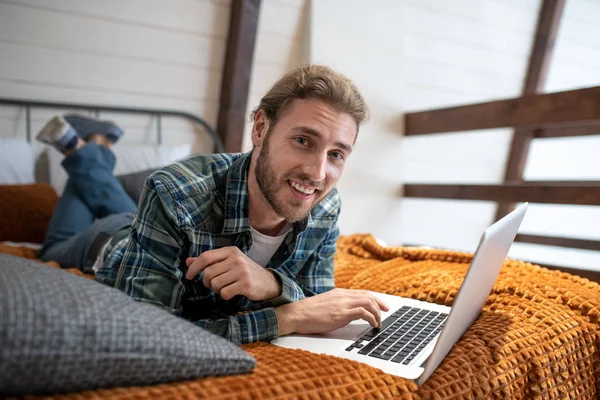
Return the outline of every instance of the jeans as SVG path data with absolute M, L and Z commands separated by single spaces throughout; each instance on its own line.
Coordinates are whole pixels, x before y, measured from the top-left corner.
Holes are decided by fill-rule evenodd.
M 89 274 L 99 249 L 97 238 L 104 242 L 119 230 L 131 226 L 137 205 L 126 193 L 113 172 L 116 160 L 114 154 L 106 147 L 90 142 L 66 157 L 62 163 L 69 176 L 67 184 L 50 221 L 39 257 L 44 261 L 55 261 L 65 268 L 76 267 Z

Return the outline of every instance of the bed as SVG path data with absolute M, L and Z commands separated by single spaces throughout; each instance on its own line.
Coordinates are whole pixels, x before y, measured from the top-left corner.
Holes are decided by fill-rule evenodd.
M 241 348 L 256 359 L 256 367 L 248 374 L 194 379 L 148 386 L 107 387 L 57 395 L 51 398 L 116 398 L 120 399 L 161 398 L 261 399 L 294 398 L 316 399 L 379 398 L 428 399 L 461 398 L 535 398 L 544 399 L 567 398 L 593 399 L 600 397 L 600 285 L 580 277 L 515 260 L 506 260 L 491 294 L 479 318 L 455 346 L 431 378 L 422 387 L 408 380 L 389 375 L 361 363 L 329 356 L 282 348 L 265 343 L 245 345 Z M 419 247 L 385 247 L 370 234 L 358 234 L 339 238 L 335 260 L 335 287 L 372 290 L 451 306 L 472 257 L 466 253 Z M 47 183 L 33 183 L 26 185 L 1 185 L 2 211 L 0 225 L 0 252 L 37 260 L 37 249 L 22 242 L 39 243 L 58 197 L 54 188 Z M 164 115 L 168 111 L 142 110 L 157 115 Z M 88 278 L 76 268 L 67 272 Z M 58 264 L 50 262 L 43 268 L 61 268 Z M 214 150 L 221 150 L 217 136 Z M 211 127 L 206 124 L 205 131 L 214 132 Z M 18 105 L 33 108 L 33 103 Z M 44 107 L 57 106 L 45 102 Z

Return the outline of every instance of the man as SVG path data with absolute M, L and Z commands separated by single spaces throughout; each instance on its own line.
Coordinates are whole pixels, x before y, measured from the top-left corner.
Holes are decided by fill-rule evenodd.
M 333 258 L 339 233 L 337 225 L 341 201 L 335 187 L 356 140 L 359 126 L 366 118 L 367 112 L 363 98 L 349 79 L 325 67 L 312 65 L 294 70 L 279 80 L 262 99 L 253 115 L 252 152 L 245 154 L 198 155 L 161 169 L 148 178 L 135 217 L 129 226 L 101 231 L 108 238 L 103 240 L 99 257 L 103 262 L 96 274 L 96 279 L 121 290 L 136 300 L 158 305 L 236 343 L 272 340 L 280 334 L 328 332 L 361 317 L 375 327 L 380 324 L 380 309 L 387 310 L 387 306 L 370 294 L 360 291 L 333 289 Z M 101 193 L 106 198 L 119 197 L 110 193 Z M 90 248 L 99 246 L 97 237 Z

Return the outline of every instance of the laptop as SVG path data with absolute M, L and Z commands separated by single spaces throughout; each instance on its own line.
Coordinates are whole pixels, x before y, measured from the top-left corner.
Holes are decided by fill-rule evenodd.
M 271 343 L 278 346 L 332 355 L 365 363 L 392 375 L 415 380 L 419 384 L 423 384 L 432 374 L 450 351 L 453 346 L 476 320 L 492 289 L 499 272 L 526 212 L 528 204 L 526 202 L 508 215 L 485 230 L 460 289 L 451 307 L 381 293 L 371 292 L 389 306 L 390 311 L 382 313 L 382 328 L 373 328 L 363 320 L 354 321 L 346 326 L 326 334 L 314 335 L 289 335 L 275 339 Z

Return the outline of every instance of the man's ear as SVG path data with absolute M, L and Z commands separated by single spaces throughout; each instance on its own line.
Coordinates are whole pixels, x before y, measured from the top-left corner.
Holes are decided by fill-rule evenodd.
M 270 122 L 262 109 L 256 113 L 254 120 L 251 137 L 252 139 L 253 147 L 261 147 L 264 140 L 268 131 Z

